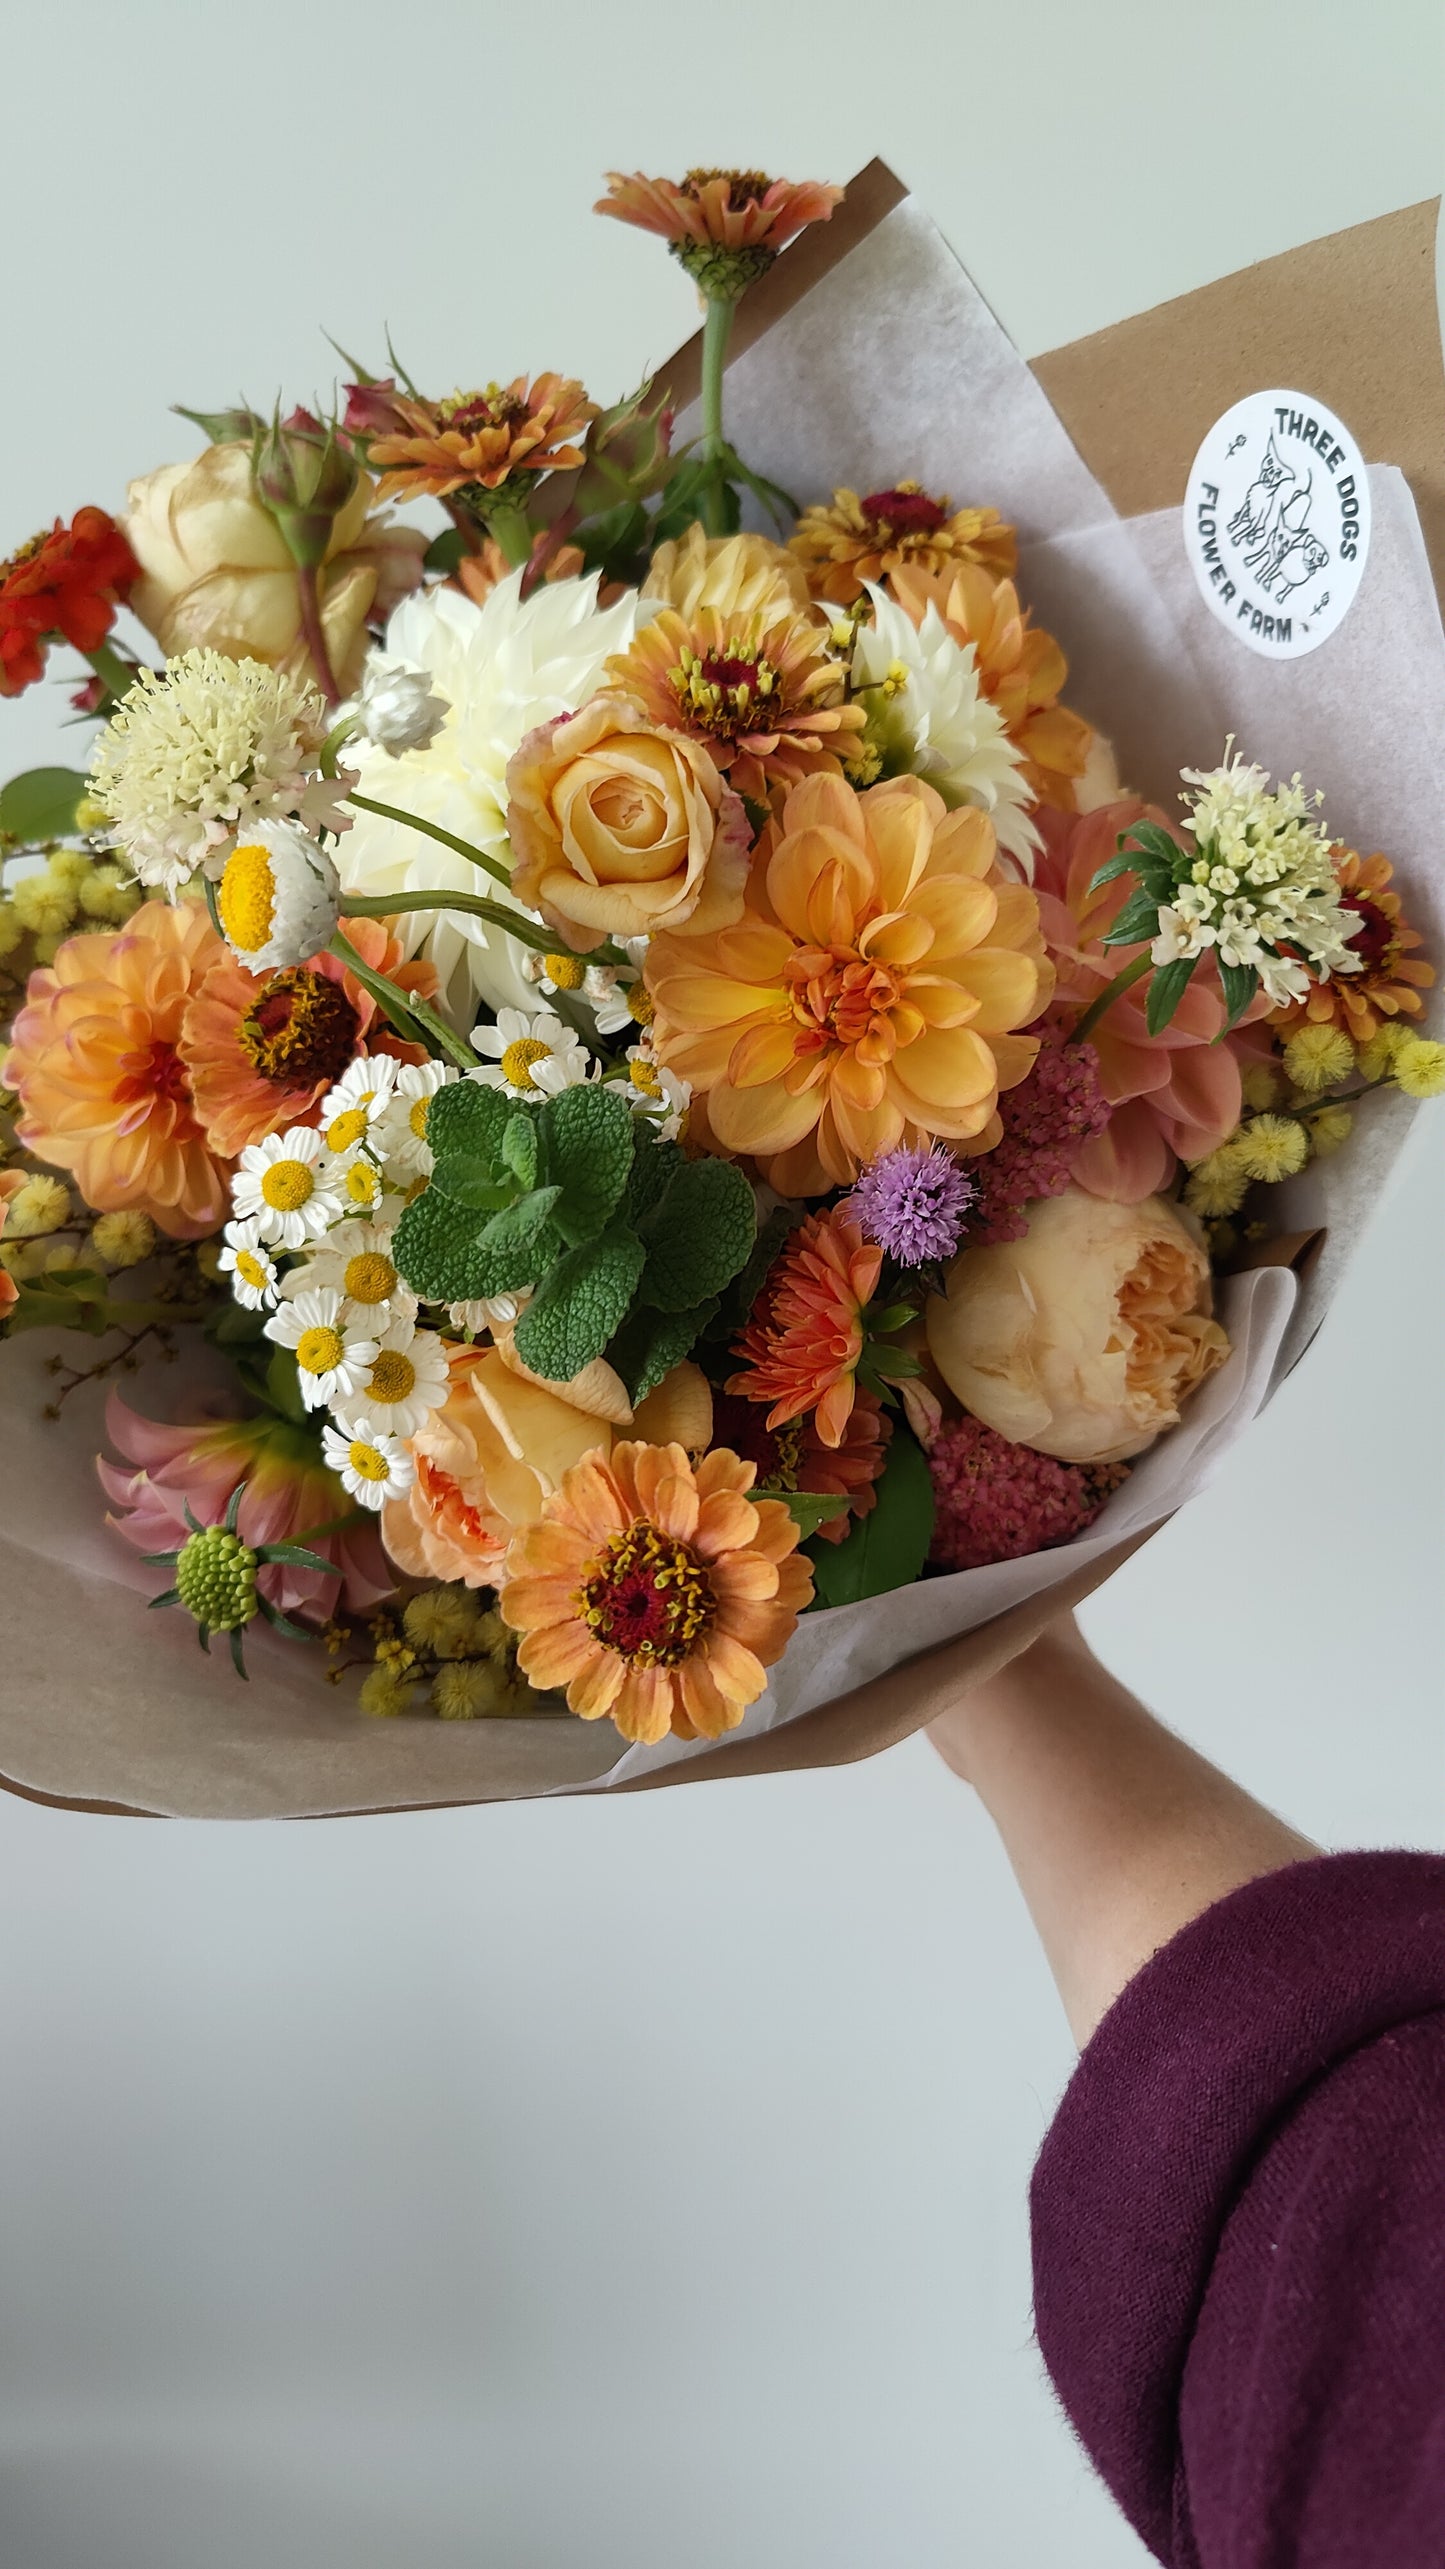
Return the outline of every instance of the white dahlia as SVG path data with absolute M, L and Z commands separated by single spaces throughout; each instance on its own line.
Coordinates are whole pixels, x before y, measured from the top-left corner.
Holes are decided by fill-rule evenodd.
M 973 644 L 959 645 L 930 602 L 921 628 L 877 586 L 868 584 L 874 620 L 858 629 L 851 684 L 868 711 L 866 741 L 881 754 L 884 774 L 915 773 L 925 778 L 950 804 L 982 807 L 993 823 L 999 846 L 1029 876 L 1039 835 L 1029 815 L 1031 798 L 1022 773 L 1022 759 L 997 711 L 981 690 Z

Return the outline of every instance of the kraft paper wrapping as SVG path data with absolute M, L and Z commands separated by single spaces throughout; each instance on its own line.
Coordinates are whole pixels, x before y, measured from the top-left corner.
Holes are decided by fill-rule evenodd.
M 1432 948 L 1445 954 L 1445 879 L 1431 750 L 1445 732 L 1445 650 L 1412 483 L 1433 538 L 1445 535 L 1445 402 L 1429 255 L 1435 209 L 1418 207 L 1271 261 L 1026 367 L 924 211 L 877 162 L 855 182 L 842 214 L 789 251 L 744 305 L 729 375 L 729 425 L 744 455 L 803 501 L 843 482 L 866 492 L 913 473 L 930 487 L 995 505 L 1020 528 L 1022 593 L 1071 656 L 1069 699 L 1112 736 L 1129 783 L 1169 804 L 1181 764 L 1211 763 L 1230 729 L 1263 761 L 1323 784 L 1334 830 L 1392 855 Z M 51 1342 L 37 1333 L 0 1349 L 0 1782 L 67 1806 L 201 1817 L 316 1816 L 671 1782 L 863 1757 L 905 1735 L 939 1709 L 940 1691 L 1003 1664 L 1051 1615 L 1088 1594 L 1216 1469 L 1319 1323 L 1405 1139 L 1408 1101 L 1379 1099 L 1361 1116 L 1351 1148 L 1287 1189 L 1283 1226 L 1327 1238 L 1297 1276 L 1278 1260 L 1223 1287 L 1234 1354 L 1171 1437 L 1142 1462 L 1087 1537 L 1059 1552 L 950 1577 L 804 1621 L 767 1694 L 728 1741 L 626 1751 L 609 1728 L 559 1716 L 468 1724 L 366 1721 L 324 1681 L 318 1657 L 264 1633 L 248 1644 L 251 1684 L 202 1659 L 182 1617 L 144 1614 L 152 1577 L 104 1526 L 91 1461 L 100 1439 L 100 1395 L 77 1392 L 58 1427 L 41 1419 Z M 1330 642 L 1301 662 L 1264 662 L 1217 627 L 1192 587 L 1176 510 L 1198 438 L 1241 391 L 1288 381 L 1326 398 L 1379 458 L 1371 555 L 1356 606 Z M 174 1374 L 158 1367 L 124 1386 L 140 1407 L 184 1415 Z M 693 346 L 661 372 L 684 407 L 697 379 Z

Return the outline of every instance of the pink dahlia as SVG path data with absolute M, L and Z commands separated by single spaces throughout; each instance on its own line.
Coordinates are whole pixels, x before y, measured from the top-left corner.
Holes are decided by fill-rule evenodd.
M 1110 1491 L 1126 1477 L 1126 1467 L 1071 1465 L 1012 1442 L 968 1415 L 938 1434 L 927 1455 L 935 1493 L 936 1515 L 930 1557 L 936 1568 L 964 1570 L 1031 1555 L 1069 1542 L 1095 1522 Z
M 312 1431 L 270 1414 L 166 1425 L 142 1416 L 113 1391 L 106 1408 L 107 1435 L 132 1470 L 97 1457 L 99 1479 L 115 1512 L 108 1520 L 125 1540 L 143 1554 L 174 1549 L 188 1539 L 187 1504 L 202 1527 L 221 1521 L 238 1480 L 245 1483 L 236 1530 L 248 1546 L 299 1540 L 336 1565 L 333 1577 L 281 1563 L 261 1568 L 257 1588 L 278 1611 L 324 1623 L 340 1603 L 362 1613 L 394 1589 L 374 1520 L 353 1512 L 338 1479 L 324 1466 Z M 317 1531 L 354 1514 L 357 1520 L 334 1532 Z

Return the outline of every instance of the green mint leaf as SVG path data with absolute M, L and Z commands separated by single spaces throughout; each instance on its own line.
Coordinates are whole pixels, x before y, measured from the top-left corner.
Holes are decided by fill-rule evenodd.
M 816 1603 L 827 1608 L 845 1605 L 913 1583 L 924 1567 L 933 1531 L 934 1495 L 927 1461 L 915 1438 L 902 1426 L 895 1426 L 879 1481 L 875 1508 L 856 1520 L 842 1544 L 818 1544 L 812 1553 Z
M 497 1175 L 492 1159 L 470 1151 L 454 1151 L 437 1160 L 430 1182 L 431 1186 L 454 1203 L 472 1210 L 495 1213 L 512 1200 L 516 1183 L 507 1174 Z
M 681 1311 L 719 1292 L 745 1264 L 756 1238 L 756 1212 L 751 1189 L 742 1171 L 729 1161 L 708 1157 L 676 1167 L 665 1193 L 640 1225 L 648 1256 L 639 1296 L 648 1305 L 669 1312 Z
M 550 1268 L 517 1324 L 515 1345 L 526 1366 L 547 1380 L 567 1381 L 603 1352 L 618 1330 L 631 1302 L 645 1260 L 641 1241 L 621 1228 L 572 1248 Z
M 504 1162 L 525 1190 L 536 1188 L 540 1163 L 540 1145 L 536 1119 L 528 1109 L 522 1108 L 509 1117 L 503 1129 L 501 1150 Z
M 774 1207 L 759 1227 L 748 1259 L 722 1295 L 716 1320 L 710 1324 L 706 1334 L 710 1342 L 731 1341 L 743 1327 L 775 1261 L 805 1214 L 803 1206 L 785 1204 Z
M 634 1117 L 621 1096 L 599 1085 L 575 1086 L 547 1099 L 538 1113 L 541 1177 L 561 1189 L 555 1217 L 558 1229 L 571 1247 L 594 1240 L 604 1229 L 622 1198 L 632 1161 Z
M 495 1213 L 481 1234 L 479 1247 L 488 1254 L 529 1251 L 535 1271 L 548 1261 L 537 1253 L 546 1245 L 545 1234 L 555 1238 L 555 1228 L 549 1220 L 561 1192 L 555 1185 L 535 1190 Z
M 1156 968 L 1149 984 L 1146 1005 L 1146 1026 L 1150 1035 L 1157 1035 L 1172 1019 L 1200 959 L 1196 956 L 1177 960 Z
M 624 1197 L 624 1218 L 635 1229 L 660 1200 L 676 1171 L 685 1164 L 685 1155 L 676 1143 L 659 1141 L 645 1118 L 633 1117 L 633 1154 Z
M 633 1308 L 606 1351 L 607 1359 L 623 1381 L 634 1409 L 689 1353 L 717 1308 L 713 1299 L 680 1313 L 664 1313 L 638 1306 Z
M 466 1152 L 497 1166 L 500 1160 L 503 1131 L 512 1109 L 510 1102 L 498 1090 L 464 1078 L 433 1092 L 426 1117 L 426 1139 L 437 1159 Z
M 394 1237 L 394 1256 L 400 1276 L 424 1299 L 447 1302 L 489 1298 L 535 1281 L 536 1247 L 493 1250 L 482 1245 L 490 1217 L 460 1205 L 430 1186 L 402 1212 Z

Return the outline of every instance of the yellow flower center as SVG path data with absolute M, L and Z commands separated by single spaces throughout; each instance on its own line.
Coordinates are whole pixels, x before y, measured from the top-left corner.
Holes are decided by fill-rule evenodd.
M 325 1126 L 325 1138 L 329 1148 L 335 1153 L 341 1154 L 362 1138 L 367 1129 L 367 1116 L 363 1105 L 342 1111 Z
M 359 1253 L 348 1260 L 344 1273 L 343 1290 L 351 1301 L 365 1305 L 377 1305 L 387 1300 L 396 1287 L 397 1271 L 391 1260 L 379 1252 Z
M 310 1167 L 303 1161 L 292 1159 L 274 1161 L 267 1169 L 261 1183 L 261 1195 L 269 1207 L 283 1212 L 297 1210 L 307 1202 L 313 1193 L 315 1181 Z
M 355 1439 L 350 1444 L 348 1454 L 349 1465 L 358 1478 L 371 1482 L 383 1482 L 388 1478 L 389 1466 L 386 1459 L 375 1446 L 361 1439 Z
M 419 1097 L 414 1101 L 409 1111 L 408 1122 L 410 1131 L 416 1139 L 424 1141 L 426 1137 L 428 1116 L 432 1097 L 428 1094 Z
M 330 1372 L 341 1362 L 344 1354 L 344 1342 L 337 1329 L 327 1326 L 314 1326 L 303 1332 L 297 1344 L 296 1353 L 298 1368 L 309 1374 L 320 1376 Z
M 416 1383 L 416 1370 L 410 1359 L 399 1351 L 383 1350 L 376 1359 L 371 1371 L 368 1389 L 370 1396 L 380 1402 L 390 1404 L 402 1401 L 409 1397 Z
M 250 1289 L 264 1290 L 270 1282 L 269 1271 L 258 1256 L 250 1250 L 242 1250 L 236 1255 L 235 1272 Z
M 581 988 L 585 979 L 586 966 L 580 958 L 571 954 L 547 954 L 544 958 L 545 972 L 557 991 L 574 992 Z
M 350 1202 L 360 1207 L 369 1208 L 377 1201 L 381 1183 L 379 1173 L 365 1160 L 357 1160 L 347 1171 L 343 1180 L 345 1194 Z
M 717 1609 L 706 1570 L 688 1545 L 668 1536 L 644 1519 L 612 1538 L 602 1553 L 589 1565 L 577 1602 L 579 1615 L 604 1645 L 628 1661 L 673 1667 L 688 1657 L 712 1625 Z
M 640 981 L 628 992 L 628 1003 L 634 1022 L 643 1027 L 651 1025 L 655 1015 L 655 1002 L 646 987 Z
M 642 1094 L 656 1098 L 662 1094 L 660 1077 L 656 1066 L 648 1060 L 638 1059 L 629 1064 L 629 1076 L 633 1088 Z
M 221 877 L 217 898 L 223 930 L 231 945 L 243 953 L 254 953 L 263 947 L 270 935 L 275 903 L 275 886 L 271 855 L 262 844 L 239 845 L 228 859 Z
M 520 1038 L 508 1045 L 502 1056 L 500 1065 L 504 1078 L 515 1088 L 525 1089 L 537 1086 L 531 1071 L 535 1064 L 550 1057 L 551 1049 L 546 1043 L 535 1037 Z

